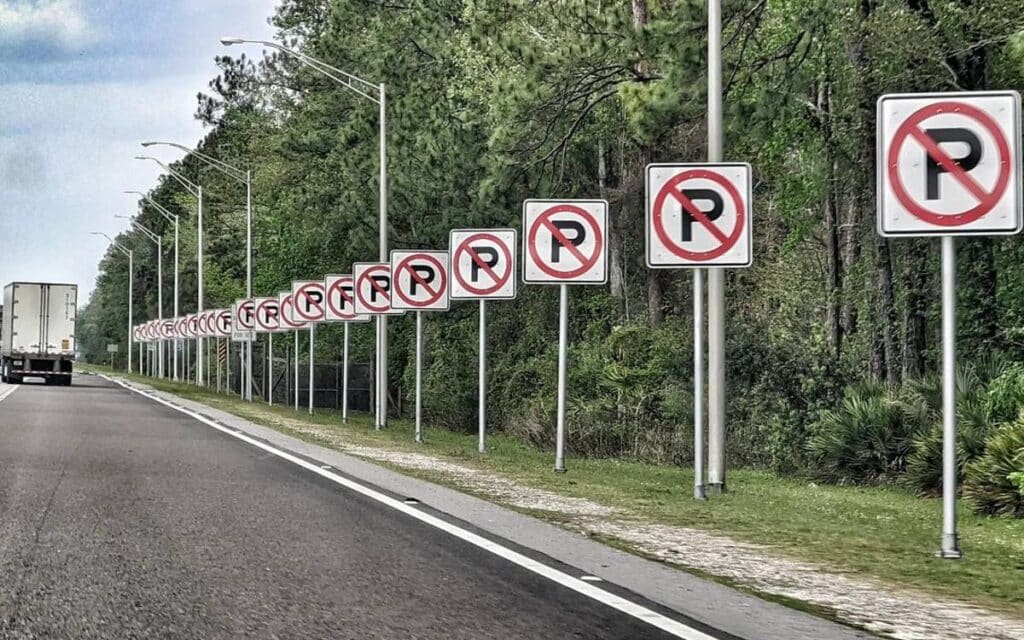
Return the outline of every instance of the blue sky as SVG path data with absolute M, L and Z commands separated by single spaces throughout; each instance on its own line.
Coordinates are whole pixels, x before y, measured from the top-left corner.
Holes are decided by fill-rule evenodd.
M 100 230 L 114 236 L 127 223 L 112 216 L 133 214 L 137 198 L 121 193 L 126 190 L 148 191 L 156 182 L 160 170 L 154 163 L 135 160 L 141 142 L 150 138 L 192 145 L 205 133 L 194 117 L 197 95 L 217 73 L 213 58 L 228 52 L 217 40 L 225 34 L 259 39 L 272 39 L 273 29 L 266 23 L 280 0 L 0 0 L 0 283 L 18 280 L 78 282 L 85 297 L 93 289 L 97 263 L 107 248 L 105 240 L 88 234 Z M 168 162 L 180 156 L 171 148 L 150 151 Z

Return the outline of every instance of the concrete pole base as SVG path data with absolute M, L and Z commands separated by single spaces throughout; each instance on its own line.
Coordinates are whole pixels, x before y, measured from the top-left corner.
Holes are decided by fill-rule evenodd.
M 707 483 L 707 495 L 719 495 L 723 494 L 727 492 L 726 484 L 724 483 Z
M 563 474 L 567 472 L 567 468 L 563 467 L 560 468 L 557 466 L 553 469 L 555 473 L 561 473 Z
M 706 500 L 707 498 L 705 488 L 702 484 L 701 486 L 694 486 L 694 499 L 699 500 Z

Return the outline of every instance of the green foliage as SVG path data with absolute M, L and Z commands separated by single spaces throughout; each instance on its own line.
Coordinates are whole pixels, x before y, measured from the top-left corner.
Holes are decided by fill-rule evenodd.
M 868 482 L 891 482 L 904 472 L 912 449 L 912 442 L 916 434 L 911 422 L 905 419 L 904 403 L 893 389 L 865 386 L 848 390 L 840 408 L 823 412 L 808 443 L 808 450 L 813 464 L 812 473 L 821 480 L 841 484 Z
M 1004 425 L 988 439 L 984 455 L 968 466 L 964 488 L 964 494 L 967 500 L 978 513 L 993 515 L 1003 515 L 1017 517 L 1024 517 L 1024 489 L 1020 481 L 1024 470 L 1024 420 L 1017 421 Z
M 943 431 L 941 419 L 937 419 L 929 428 L 915 437 L 913 444 L 913 452 L 909 458 L 905 475 L 901 479 L 903 484 L 922 495 L 936 496 L 941 494 L 943 473 Z M 962 400 L 957 405 L 957 438 L 956 449 L 958 486 L 963 482 L 968 465 L 979 458 L 984 453 L 987 438 L 993 428 L 986 406 L 976 399 Z
M 1024 406 L 1024 367 L 1020 364 L 1014 364 L 1007 369 L 990 383 L 985 401 L 985 408 L 990 418 L 995 422 L 1010 422 L 1016 420 Z

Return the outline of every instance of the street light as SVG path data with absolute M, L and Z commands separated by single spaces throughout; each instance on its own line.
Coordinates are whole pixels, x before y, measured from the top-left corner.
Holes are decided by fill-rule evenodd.
M 223 37 L 220 41 L 225 46 L 240 44 L 256 44 L 265 46 L 294 57 L 347 89 L 378 105 L 379 113 L 379 262 L 388 262 L 388 239 L 387 224 L 388 220 L 387 197 L 388 187 L 386 141 L 386 88 L 384 83 L 374 84 L 300 52 L 269 41 L 244 39 L 236 37 Z M 387 384 L 388 372 L 387 319 L 386 315 L 378 315 L 377 320 L 377 359 L 378 381 L 376 429 L 386 426 L 388 405 Z
M 204 234 L 203 211 L 203 190 L 201 186 L 189 180 L 179 173 L 175 171 L 159 160 L 148 156 L 136 156 L 135 159 L 142 160 L 150 160 L 156 163 L 169 175 L 182 185 L 192 195 L 197 198 L 197 227 L 197 259 L 198 271 L 197 276 L 198 282 L 197 287 L 198 291 L 197 312 L 205 311 L 204 304 L 204 245 L 203 238 Z M 196 357 L 196 386 L 204 386 L 204 379 L 203 338 L 199 336 L 197 340 Z
M 162 267 L 162 236 L 155 233 L 140 223 L 130 216 L 115 215 L 116 218 L 129 220 L 133 227 L 144 234 L 147 238 L 155 243 L 157 247 L 158 297 L 158 318 L 162 331 L 163 310 Z M 157 369 L 157 377 L 163 380 L 165 368 L 164 348 L 161 343 L 158 350 Z
M 177 143 L 151 141 L 142 143 L 143 148 L 158 145 L 170 146 L 183 151 L 201 160 L 211 167 L 246 186 L 247 234 L 246 246 L 247 258 L 246 299 L 252 299 L 253 250 L 252 245 L 253 212 L 252 207 L 252 175 L 251 170 L 243 170 L 191 148 Z M 250 333 L 250 339 L 245 342 L 246 362 L 246 372 L 245 399 L 252 402 L 252 342 Z
M 124 194 L 131 194 L 140 196 L 156 209 L 163 217 L 174 224 L 175 249 L 174 295 L 174 318 L 179 318 L 179 283 L 180 275 L 179 252 L 179 232 L 180 216 L 171 213 L 145 193 L 137 191 L 125 191 Z M 179 370 L 178 353 L 180 346 L 180 339 L 175 337 L 173 357 L 173 378 L 175 382 L 179 381 Z
M 133 251 L 129 249 L 106 234 L 101 232 L 91 232 L 91 235 L 101 236 L 105 238 L 116 248 L 128 257 L 129 266 L 128 270 L 129 278 L 128 288 L 129 292 L 128 299 L 128 365 L 128 373 L 132 373 L 133 331 L 133 304 L 134 288 L 133 275 L 134 271 L 133 262 Z M 140 374 L 141 372 L 141 361 L 140 363 Z

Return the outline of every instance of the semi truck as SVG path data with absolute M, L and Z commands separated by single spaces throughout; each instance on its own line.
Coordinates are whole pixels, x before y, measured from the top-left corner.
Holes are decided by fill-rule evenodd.
M 77 285 L 71 284 L 14 282 L 4 287 L 2 319 L 0 323 L 0 382 L 17 384 L 27 378 L 43 378 L 47 384 L 71 385 L 76 351 Z

